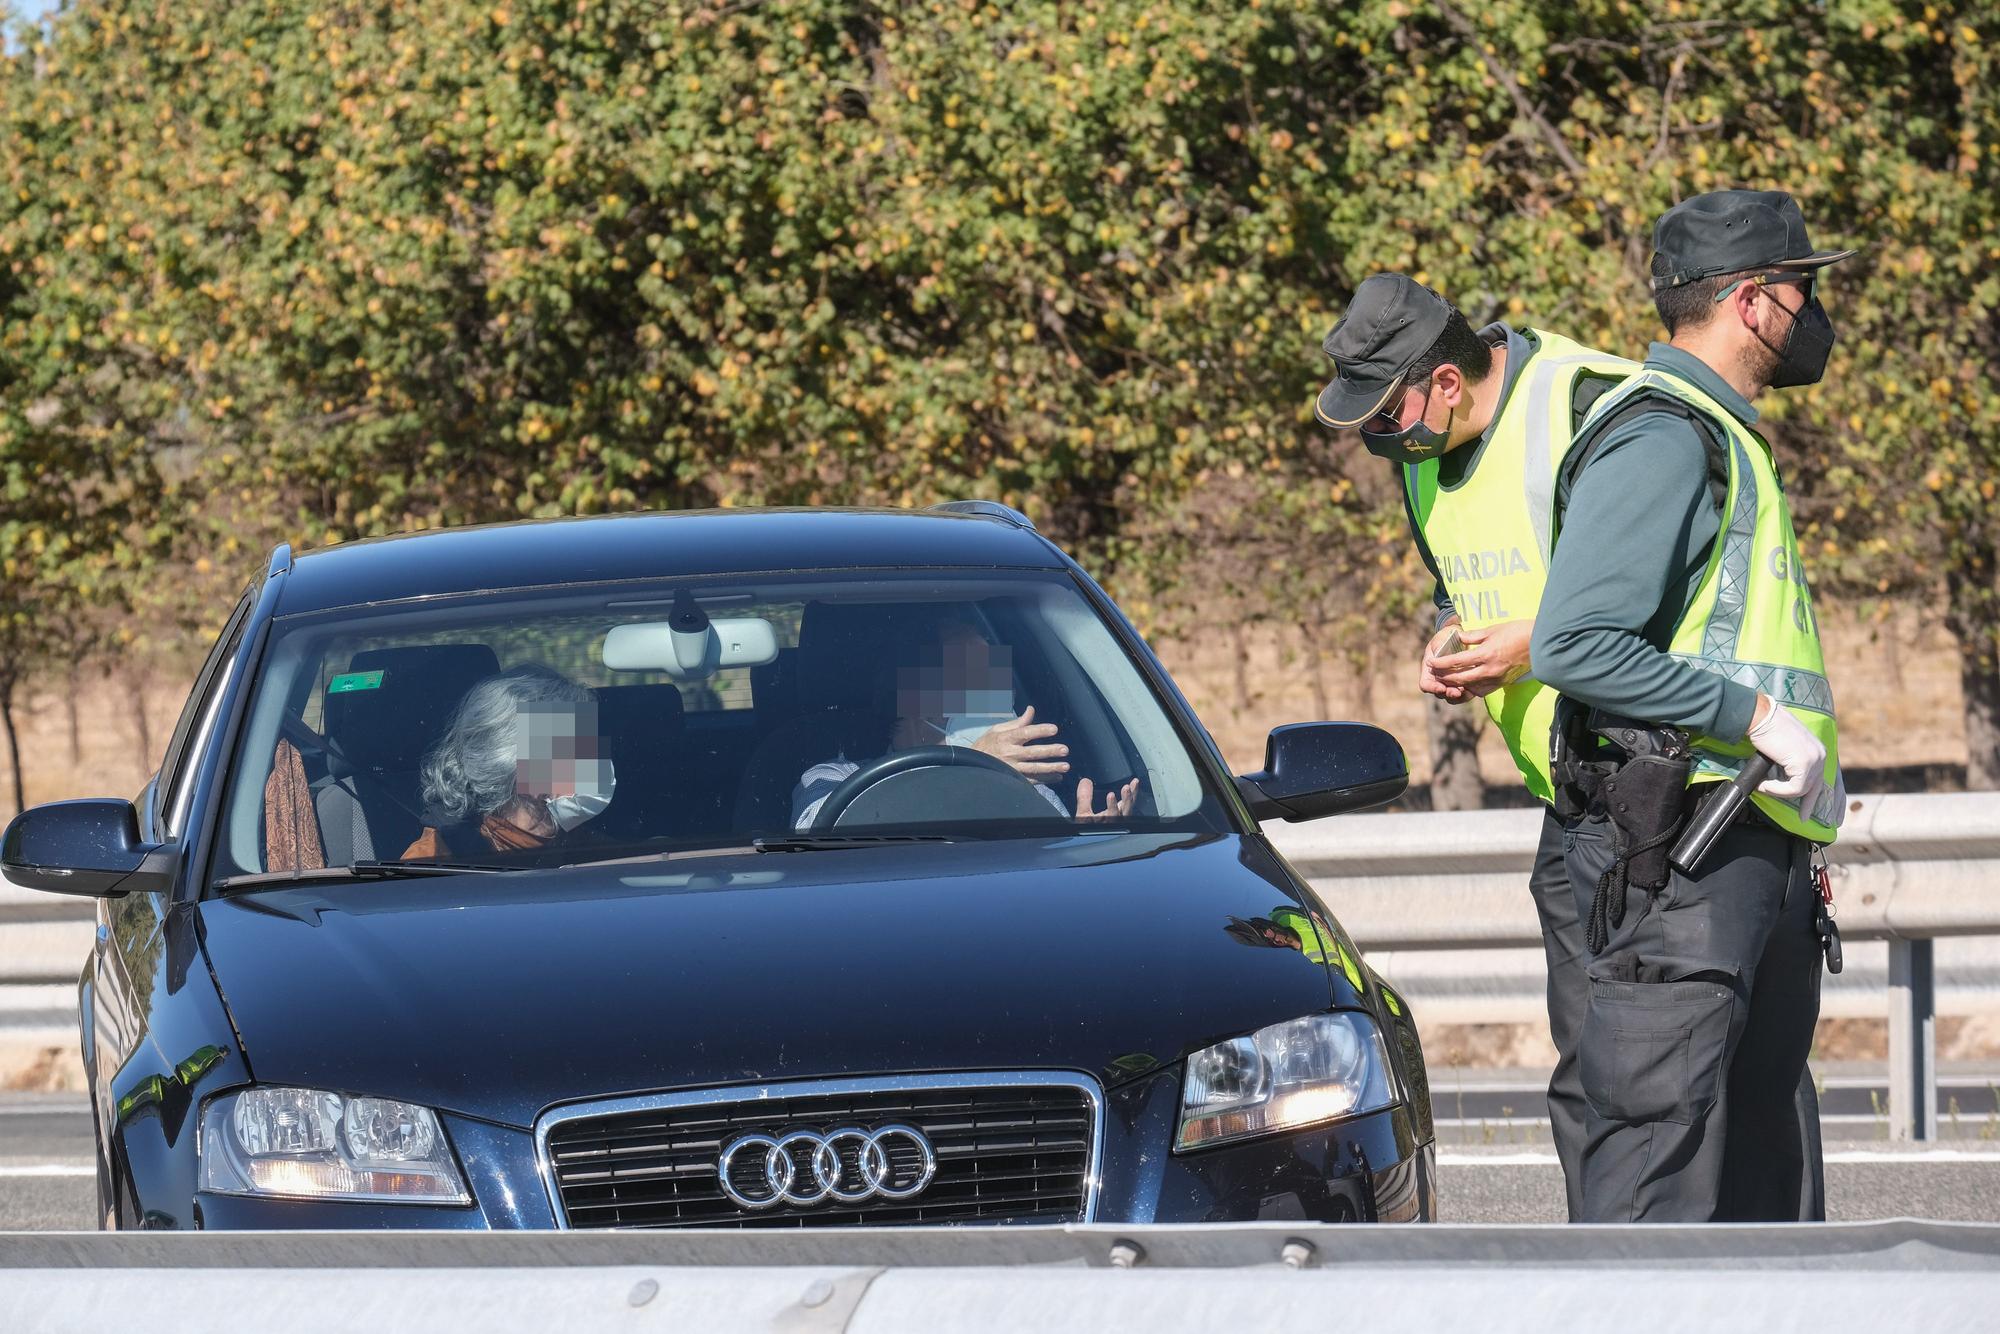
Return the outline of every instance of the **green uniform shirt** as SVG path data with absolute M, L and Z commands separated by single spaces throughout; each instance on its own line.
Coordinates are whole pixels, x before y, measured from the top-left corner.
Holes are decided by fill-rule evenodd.
M 1667 413 L 1647 413 L 1614 428 L 1570 488 L 1559 483 L 1557 508 L 1561 524 L 1531 648 L 1535 676 L 1562 693 L 1611 711 L 1732 741 L 1743 737 L 1755 712 L 1755 689 L 1674 659 L 1665 650 L 1704 577 L 1721 518 L 1708 486 L 1706 446 L 1697 426 Z M 1702 360 L 1667 344 L 1653 343 L 1646 363 L 1689 379 L 1748 426 L 1758 418 L 1755 409 Z

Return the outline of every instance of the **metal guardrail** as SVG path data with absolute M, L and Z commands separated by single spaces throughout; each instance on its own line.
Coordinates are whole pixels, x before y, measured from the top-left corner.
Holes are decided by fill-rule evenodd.
M 1935 1059 L 1936 990 L 1933 939 L 1941 936 L 2000 934 L 2000 793 L 1854 797 L 1839 841 L 1829 854 L 1841 930 L 1846 940 L 1886 940 L 1889 944 L 1890 1132 L 1895 1139 L 1935 1139 L 1938 1112 Z M 1525 885 L 1543 820 L 1539 810 L 1511 809 L 1450 814 L 1354 815 L 1297 825 L 1270 824 L 1265 831 L 1296 869 L 1313 883 L 1363 950 L 1539 948 L 1539 926 Z M 91 944 L 93 901 L 28 890 L 0 881 L 0 1016 L 6 1012 L 8 994 L 27 995 L 30 987 L 73 984 Z
M 1845 940 L 1886 940 L 1889 945 L 1889 1118 L 1891 1138 L 1929 1140 L 1937 1136 L 1935 937 L 2000 934 L 2000 793 L 1890 795 L 1853 798 L 1840 837 L 1828 854 L 1839 924 Z M 1539 947 L 1539 925 L 1525 885 L 1544 819 L 1540 810 L 1511 809 L 1439 815 L 1356 815 L 1295 826 L 1267 825 L 1266 833 L 1297 870 L 1315 886 L 1362 950 Z
M 0 985 L 73 984 L 90 949 L 95 902 L 90 898 L 52 894 L 20 887 L 0 877 Z
M 0 1329 L 92 1332 L 137 1320 L 149 1334 L 210 1334 L 217 1327 L 284 1327 L 299 1334 L 352 1329 L 521 1331 L 620 1328 L 942 1333 L 977 1330 L 1321 1331 L 1358 1321 L 1379 1332 L 1475 1328 L 1486 1334 L 1596 1326 L 1612 1311 L 1622 1331 L 1813 1329 L 1828 1333 L 1981 1328 L 2000 1304 L 2000 1226 L 1902 1220 L 1867 1224 L 1646 1226 L 1389 1225 L 1366 1228 L 1273 1224 L 624 1233 L 0 1234 Z

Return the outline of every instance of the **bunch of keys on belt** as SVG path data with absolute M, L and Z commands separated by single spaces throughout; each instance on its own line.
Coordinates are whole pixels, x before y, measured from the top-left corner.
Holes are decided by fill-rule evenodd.
M 1821 849 L 1816 845 L 1811 852 L 1811 878 L 1818 902 L 1816 906 L 1816 928 L 1825 957 L 1829 974 L 1839 974 L 1844 966 L 1840 934 L 1835 918 L 1829 871 Z

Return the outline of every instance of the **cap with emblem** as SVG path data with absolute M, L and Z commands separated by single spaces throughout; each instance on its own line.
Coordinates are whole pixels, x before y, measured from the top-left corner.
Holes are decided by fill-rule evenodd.
M 1358 286 L 1344 316 L 1324 340 L 1323 350 L 1336 364 L 1336 377 L 1320 392 L 1314 409 L 1320 422 L 1335 427 L 1354 427 L 1381 410 L 1410 367 L 1431 348 L 1445 328 L 1453 308 L 1438 294 L 1402 274 L 1377 274 Z
M 1767 269 L 1812 269 L 1835 263 L 1856 254 L 1856 250 L 1816 251 L 1811 247 L 1801 210 L 1789 194 L 1779 191 L 1723 190 L 1692 197 L 1672 207 L 1656 224 L 1653 287 L 1657 291 L 1720 275 Z

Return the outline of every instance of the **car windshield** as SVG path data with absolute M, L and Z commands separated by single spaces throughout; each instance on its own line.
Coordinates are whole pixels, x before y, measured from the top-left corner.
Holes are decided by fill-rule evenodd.
M 1168 711 L 1120 639 L 1066 574 L 899 572 L 810 578 L 789 574 L 524 591 L 286 617 L 275 623 L 228 785 L 212 882 L 403 863 L 491 868 L 566 865 L 735 845 L 789 852 L 912 839 L 1050 838 L 1114 831 L 1207 832 L 1226 828 L 1226 816 Z

